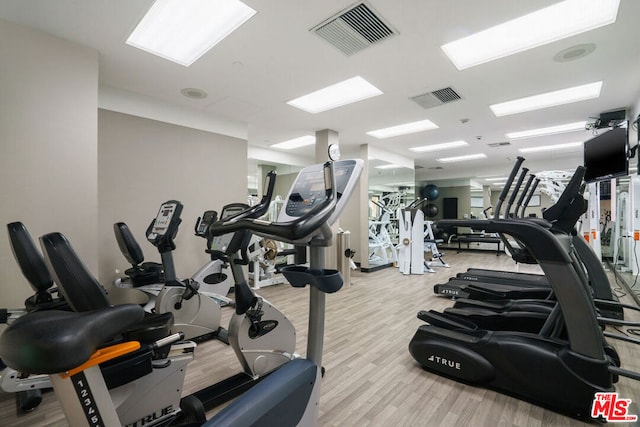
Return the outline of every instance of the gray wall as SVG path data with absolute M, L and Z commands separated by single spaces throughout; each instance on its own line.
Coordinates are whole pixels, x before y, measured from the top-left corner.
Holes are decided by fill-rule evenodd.
M 146 241 L 145 232 L 150 222 L 155 216 L 161 203 L 171 199 L 176 199 L 183 203 L 182 224 L 176 240 L 177 249 L 174 253 L 177 277 L 189 277 L 209 259 L 205 252 L 205 240 L 194 236 L 193 232 L 196 219 L 206 210 L 220 210 L 226 204 L 234 202 L 246 202 L 247 182 L 247 144 L 245 140 L 99 109 L 98 120 L 98 177 L 99 211 L 98 216 L 99 276 L 102 283 L 112 282 L 116 275 L 115 268 L 123 270 L 129 266 L 117 247 L 112 227 L 115 222 L 122 221 L 128 224 L 143 250 L 148 261 L 159 261 L 160 257 L 156 249 Z
M 465 214 L 469 215 L 471 211 L 471 194 L 469 186 L 457 186 L 455 187 L 439 187 L 439 195 L 437 199 L 429 202 L 435 204 L 438 209 L 438 214 L 432 218 L 427 218 L 425 214 L 425 219 L 436 221 L 443 218 L 443 200 L 446 198 L 458 198 L 457 207 L 458 219 L 463 219 Z
M 98 56 L 97 52 L 27 28 L 0 20 L 0 141 L 0 293 L 3 307 L 22 307 L 24 299 L 32 294 L 10 251 L 5 224 L 14 221 L 24 221 L 34 238 L 51 231 L 63 231 L 75 244 L 76 250 L 82 254 L 88 267 L 97 270 L 97 124 Z
M 128 221 L 150 260 L 159 256 L 144 239 L 144 231 L 165 199 L 176 198 L 184 203 L 183 224 L 177 241 L 176 266 L 180 276 L 192 275 L 207 259 L 204 240 L 193 236 L 194 219 L 207 209 L 219 209 L 226 203 L 246 200 L 247 170 L 247 145 L 245 140 L 98 109 L 98 88 L 99 60 L 98 52 L 22 26 L 0 20 L 0 224 L 0 283 L 1 307 L 20 308 L 32 291 L 17 266 L 10 249 L 5 224 L 14 221 L 24 221 L 34 239 L 50 231 L 64 232 L 87 266 L 106 285 L 115 279 L 115 269 L 123 270 L 127 265 L 116 245 L 111 225 L 117 221 Z

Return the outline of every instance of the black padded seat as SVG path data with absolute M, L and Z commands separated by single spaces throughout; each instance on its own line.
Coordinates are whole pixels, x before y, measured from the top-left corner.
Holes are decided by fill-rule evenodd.
M 159 283 L 163 283 L 163 268 L 162 264 L 153 262 L 144 262 L 144 255 L 142 250 L 129 228 L 124 222 L 118 222 L 113 225 L 115 237 L 121 252 L 127 260 L 133 266 L 126 270 L 125 274 L 130 278 L 131 282 L 134 287 L 143 286 L 148 284 Z
M 132 324 L 141 321 L 144 315 L 143 309 L 139 305 L 127 304 L 96 311 L 81 313 L 53 310 L 29 313 L 19 318 L 9 326 L 0 337 L 0 356 L 7 365 L 20 372 L 32 374 L 51 374 L 68 371 L 84 363 L 104 343 Z
M 52 293 L 56 291 L 53 279 L 41 255 L 25 225 L 20 222 L 7 223 L 7 228 L 11 249 L 15 259 L 24 276 L 36 293 L 25 301 L 26 311 L 58 309 L 69 310 L 67 303 L 59 298 L 53 298 Z
M 105 290 L 89 271 L 78 256 L 65 236 L 60 233 L 49 233 L 40 238 L 45 260 L 49 266 L 58 286 L 60 291 L 74 311 L 83 312 L 107 308 L 110 306 Z M 158 340 L 170 334 L 170 330 L 173 325 L 173 316 L 171 312 L 161 314 L 147 314 L 142 321 L 137 323 L 123 333 L 126 339 L 134 339 L 146 343 Z

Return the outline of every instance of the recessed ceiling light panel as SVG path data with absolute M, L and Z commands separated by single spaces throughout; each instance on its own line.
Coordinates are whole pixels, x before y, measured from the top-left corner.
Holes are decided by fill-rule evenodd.
M 602 85 L 602 81 L 592 83 L 555 91 L 532 96 L 492 105 L 490 107 L 497 117 L 509 115 L 567 104 L 599 97 Z
M 530 153 L 547 151 L 564 150 L 571 150 L 575 149 L 582 148 L 584 143 L 582 142 L 574 142 L 570 143 L 566 143 L 550 145 L 530 147 L 526 148 L 521 148 L 518 150 L 522 153 Z
M 315 144 L 315 137 L 310 135 L 304 136 L 285 141 L 278 143 L 270 145 L 270 147 L 274 148 L 283 149 L 293 149 Z
M 318 113 L 366 99 L 383 94 L 384 93 L 360 76 L 357 76 L 335 84 L 300 97 L 287 102 L 287 104 L 313 114 Z
M 156 0 L 126 41 L 127 44 L 185 66 L 189 66 L 254 15 L 256 11 L 238 0 L 192 0 L 188 1 L 174 0 Z
M 479 154 L 475 154 L 460 156 L 450 157 L 444 158 L 440 158 L 436 159 L 438 162 L 445 163 L 457 162 L 464 161 L 480 159 L 488 157 L 483 153 L 477 153 Z
M 616 22 L 619 0 L 566 0 L 547 7 L 441 46 L 443 50 L 459 70 L 471 67 L 556 41 Z
M 465 141 L 461 140 L 459 141 L 455 141 L 444 143 L 435 144 L 424 146 L 414 147 L 408 149 L 415 152 L 427 152 L 444 150 L 448 149 L 457 148 L 470 145 Z
M 367 134 L 376 138 L 381 139 L 387 138 L 430 130 L 438 128 L 436 124 L 429 120 L 422 120 L 420 121 L 412 122 L 390 127 L 367 132 Z
M 540 128 L 523 131 L 507 133 L 505 136 L 510 139 L 521 139 L 563 133 L 576 131 L 585 130 L 587 122 L 585 121 L 579 121 L 581 122 L 576 122 L 542 128 Z
M 394 164 L 387 164 L 383 165 L 375 166 L 376 169 L 398 169 L 403 168 L 403 166 Z

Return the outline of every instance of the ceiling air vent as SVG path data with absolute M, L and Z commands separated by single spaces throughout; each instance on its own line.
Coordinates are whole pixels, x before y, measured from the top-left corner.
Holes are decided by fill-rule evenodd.
M 409 98 L 425 109 L 431 108 L 447 103 L 455 101 L 462 99 L 460 95 L 451 87 L 441 89 L 416 96 Z
M 512 144 L 511 143 L 507 141 L 503 142 L 491 143 L 487 144 L 489 147 L 496 148 L 504 146 L 508 146 Z
M 310 30 L 318 35 L 340 50 L 348 56 L 358 52 L 378 42 L 396 34 L 392 27 L 376 14 L 371 6 L 364 2 L 359 2 L 345 11 L 326 20 Z

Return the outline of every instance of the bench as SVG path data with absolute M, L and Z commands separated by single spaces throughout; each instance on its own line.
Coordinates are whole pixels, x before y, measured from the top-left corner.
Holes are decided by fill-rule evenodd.
M 487 236 L 481 235 L 456 235 L 451 241 L 458 243 L 458 253 L 464 250 L 492 250 L 487 248 L 477 247 L 473 248 L 469 246 L 472 243 L 476 243 L 497 244 L 496 255 L 499 256 L 502 252 L 501 248 L 502 240 L 498 237 Z M 466 247 L 462 247 L 462 243 L 466 243 Z

